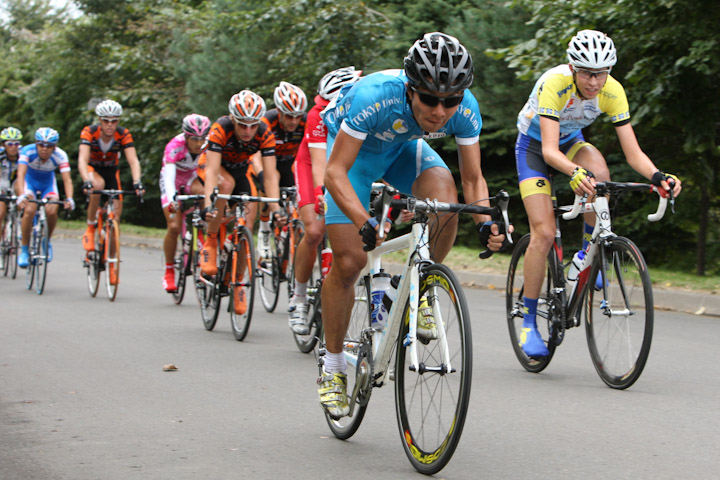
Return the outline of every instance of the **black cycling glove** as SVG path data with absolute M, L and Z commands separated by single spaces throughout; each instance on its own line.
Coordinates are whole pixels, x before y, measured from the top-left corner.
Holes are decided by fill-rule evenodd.
M 379 222 L 374 217 L 368 219 L 359 231 L 365 246 L 363 247 L 364 251 L 369 251 L 373 250 L 376 246 L 377 242 L 377 233 L 376 228 Z

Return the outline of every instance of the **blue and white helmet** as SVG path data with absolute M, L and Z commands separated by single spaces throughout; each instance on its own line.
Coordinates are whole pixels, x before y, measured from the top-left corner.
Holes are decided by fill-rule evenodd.
M 57 144 L 59 140 L 59 135 L 57 131 L 51 128 L 47 127 L 42 127 L 37 130 L 35 134 L 35 138 L 36 142 L 44 142 L 48 143 Z

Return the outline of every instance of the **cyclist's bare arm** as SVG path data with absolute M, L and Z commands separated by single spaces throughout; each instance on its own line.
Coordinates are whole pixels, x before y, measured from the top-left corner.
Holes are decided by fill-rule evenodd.
M 620 142 L 621 147 L 629 165 L 636 171 L 647 179 L 652 179 L 653 174 L 659 170 L 651 160 L 642 150 L 638 142 L 631 124 L 628 123 L 615 128 Z M 681 192 L 681 182 L 678 180 L 673 190 L 673 195 L 676 196 Z M 662 182 L 665 189 L 668 191 L 669 187 L 666 182 Z
M 124 150 L 125 155 L 131 170 L 131 174 L 133 183 L 139 182 L 141 178 L 141 168 L 137 153 L 135 147 L 130 147 Z
M 547 164 L 557 170 L 571 177 L 575 169 L 578 165 L 569 160 L 565 154 L 560 150 L 559 146 L 560 130 L 559 121 L 541 116 L 540 121 L 542 155 Z M 584 193 L 591 195 L 594 193 L 594 179 L 585 177 L 579 185 L 579 189 Z
M 221 161 L 221 153 L 208 150 L 206 152 L 206 168 L 204 192 L 205 197 L 204 202 L 204 207 L 210 207 L 212 203 L 211 196 L 215 187 L 217 187 Z
M 457 148 L 459 156 L 459 166 L 462 185 L 465 199 L 465 203 L 486 206 L 491 206 L 488 199 L 489 195 L 487 184 L 482 172 L 481 161 L 481 154 L 479 142 L 471 145 L 458 145 Z M 472 215 L 473 218 L 476 223 L 492 220 L 489 216 L 479 215 Z
M 64 186 L 64 190 L 66 199 L 73 199 L 74 189 L 71 176 L 69 171 L 65 171 L 61 172 L 61 176 Z M 70 207 L 66 201 L 66 208 Z
M 16 180 L 14 186 L 16 195 L 19 197 L 24 194 L 25 182 L 25 178 L 28 166 L 25 164 L 18 164 L 16 175 Z
M 279 185 L 280 177 L 277 167 L 277 158 L 273 154 L 272 156 L 262 156 L 262 162 L 264 174 L 264 189 L 266 196 L 273 198 L 278 198 L 280 195 Z M 271 211 L 276 211 L 280 209 L 277 203 L 269 203 L 268 205 Z
M 343 213 L 349 218 L 358 229 L 362 228 L 369 217 L 365 207 L 358 197 L 348 177 L 348 173 L 354 163 L 364 140 L 355 139 L 341 129 L 337 135 L 325 172 L 325 185 L 334 200 Z
M 90 146 L 82 143 L 79 147 L 78 160 L 78 170 L 83 182 L 89 181 L 89 174 L 88 167 L 90 155 Z

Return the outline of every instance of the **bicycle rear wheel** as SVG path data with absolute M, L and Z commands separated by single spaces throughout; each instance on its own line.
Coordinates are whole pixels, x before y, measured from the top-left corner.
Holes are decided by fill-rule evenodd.
M 556 337 L 554 324 L 564 308 L 559 303 L 559 298 L 552 294 L 554 283 L 552 270 L 557 268 L 558 262 L 555 250 L 551 249 L 546 262 L 545 279 L 541 290 L 537 308 L 537 325 L 549 351 L 549 355 L 544 358 L 532 358 L 527 356 L 519 344 L 523 321 L 524 271 L 525 254 L 530 241 L 530 235 L 526 234 L 516 243 L 511 259 L 507 278 L 506 293 L 506 310 L 509 333 L 512 346 L 518 360 L 525 369 L 534 373 L 539 373 L 547 367 L 551 360 L 556 347 Z
M 45 284 L 48 259 L 49 232 L 47 223 L 45 221 L 41 221 L 39 227 L 37 249 L 37 254 L 34 268 L 35 272 L 35 282 L 36 292 L 39 296 L 43 293 Z
M 404 345 L 409 325 L 404 321 L 398 340 L 395 371 L 395 387 L 397 420 L 404 449 L 413 467 L 423 474 L 431 475 L 441 470 L 453 455 L 461 436 L 469 404 L 472 376 L 472 338 L 469 314 L 462 287 L 450 269 L 442 264 L 432 264 L 421 271 L 419 298 L 412 295 L 405 306 L 403 318 L 407 319 L 411 301 L 425 297 L 433 312 L 438 329 L 443 328 L 446 337 L 450 365 L 444 363 L 442 333 L 437 340 L 417 340 L 417 349 L 419 369 L 415 371 L 411 370 L 410 349 Z
M 106 279 L 106 288 L 108 299 L 112 302 L 115 300 L 119 283 L 120 257 L 120 235 L 119 226 L 116 220 L 112 219 L 108 219 L 106 225 L 105 254 L 107 268 L 105 277 Z
M 293 336 L 298 349 L 303 353 L 308 353 L 313 351 L 320 337 L 322 326 L 322 316 L 321 295 L 322 281 L 320 273 L 321 257 L 319 253 L 322 246 L 318 246 L 318 254 L 312 270 L 311 275 L 307 283 L 307 295 L 308 305 L 307 318 L 310 328 L 308 334 L 302 335 L 293 332 Z M 294 258 L 293 260 L 292 276 L 288 281 L 294 283 Z
M 652 339 L 654 316 L 652 285 L 645 261 L 637 246 L 629 239 L 622 237 L 613 237 L 600 245 L 600 250 L 593 262 L 590 279 L 596 279 L 600 273 L 605 289 L 597 290 L 591 286 L 585 307 L 586 313 L 586 335 L 591 358 L 596 370 L 603 381 L 612 388 L 623 389 L 630 387 L 640 376 L 648 358 Z
M 260 295 L 262 303 L 266 311 L 272 313 L 275 309 L 278 303 L 280 287 L 280 260 L 277 254 L 277 239 L 271 232 L 268 239 L 270 250 L 270 257 L 259 261 L 256 275 L 260 283 Z
M 344 353 L 348 362 L 347 381 L 347 389 L 348 401 L 352 402 L 353 393 L 357 383 L 364 385 L 355 396 L 355 404 L 349 416 L 334 420 L 326 413 L 326 420 L 332 432 L 337 438 L 345 440 L 351 437 L 358 429 L 364 416 L 371 395 L 372 367 L 369 363 L 365 348 L 370 348 L 370 343 L 364 343 L 363 331 L 371 326 L 371 298 L 369 281 L 367 277 L 361 277 L 355 288 L 355 294 L 350 321 L 344 340 Z M 325 342 L 323 330 L 323 346 Z
M 185 291 L 187 274 L 191 271 L 191 241 L 184 239 L 184 235 L 180 234 L 176 243 L 177 248 L 174 260 L 174 273 L 175 277 L 176 291 L 172 293 L 173 300 L 175 304 L 180 305 L 183 300 Z
M 234 275 L 231 276 L 229 310 L 233 334 L 236 340 L 242 341 L 248 333 L 253 311 L 255 280 L 254 268 L 256 264 L 255 251 L 252 240 L 252 234 L 246 226 L 241 226 L 231 259 L 235 262 Z M 242 303 L 237 300 L 242 297 Z

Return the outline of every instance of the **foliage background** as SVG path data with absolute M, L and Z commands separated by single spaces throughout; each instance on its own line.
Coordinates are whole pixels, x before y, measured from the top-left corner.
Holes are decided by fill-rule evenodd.
M 643 218 L 655 205 L 642 195 L 623 199 L 616 207 L 616 230 L 638 242 L 651 265 L 692 269 L 700 273 L 720 273 L 720 149 L 718 142 L 720 99 L 713 88 L 720 83 L 720 45 L 716 26 L 720 13 L 720 3 L 713 0 L 657 0 L 602 2 L 598 0 L 433 1 L 367 0 L 363 2 L 344 0 L 114 0 L 79 0 L 60 10 L 52 8 L 49 0 L 0 0 L 0 126 L 15 125 L 30 139 L 39 126 L 52 126 L 61 133 L 60 146 L 68 152 L 75 168 L 81 127 L 96 121 L 89 105 L 94 99 L 113 98 L 126 109 L 121 122 L 132 131 L 143 167 L 143 180 L 150 194 L 142 207 L 127 203 L 125 221 L 162 226 L 157 181 L 164 145 L 178 131 L 181 118 L 192 110 L 215 118 L 225 113 L 229 96 L 246 87 L 258 92 L 272 105 L 272 91 L 281 79 L 300 85 L 312 100 L 318 80 L 326 71 L 352 64 L 368 73 L 385 68 L 398 68 L 410 44 L 425 32 L 439 30 L 457 36 L 474 56 L 477 78 L 472 88 L 483 112 L 483 170 L 493 192 L 502 187 L 512 193 L 511 216 L 519 235 L 527 231 L 527 221 L 519 198 L 514 161 L 515 119 L 537 77 L 546 69 L 564 61 L 566 43 L 578 29 L 593 28 L 609 33 L 619 49 L 619 62 L 613 72 L 627 90 L 639 143 L 661 169 L 679 175 L 685 188 L 673 214 L 652 225 Z M 605 153 L 615 180 L 643 181 L 625 163 L 611 125 L 599 120 L 583 133 Z M 455 170 L 458 165 L 452 139 L 433 144 Z M 477 247 L 471 222 L 464 222 L 457 242 Z M 579 224 L 568 225 L 567 246 L 580 243 Z M 570 201 L 570 189 L 560 181 L 561 202 Z

